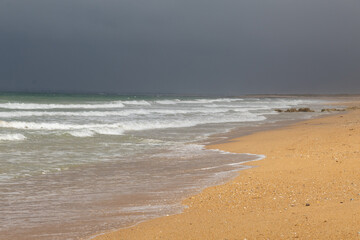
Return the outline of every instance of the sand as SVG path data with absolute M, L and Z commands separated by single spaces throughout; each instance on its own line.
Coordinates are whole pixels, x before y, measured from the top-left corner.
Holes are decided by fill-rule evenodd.
M 264 239 L 360 239 L 360 110 L 354 110 L 327 117 L 310 120 L 298 123 L 279 129 L 260 132 L 235 139 L 227 143 L 209 146 L 211 148 L 240 153 L 248 153 L 263 154 L 267 157 L 260 161 L 247 164 L 255 167 L 241 172 L 235 179 L 223 185 L 208 188 L 199 194 L 187 199 L 182 203 L 189 206 L 183 213 L 155 219 L 141 223 L 133 227 L 120 230 L 96 237 L 97 240 L 122 239 Z

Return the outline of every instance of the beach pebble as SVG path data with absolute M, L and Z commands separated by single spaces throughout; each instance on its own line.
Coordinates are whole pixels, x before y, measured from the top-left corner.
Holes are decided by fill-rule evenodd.
M 310 203 L 306 203 L 305 207 L 306 206 L 310 206 Z

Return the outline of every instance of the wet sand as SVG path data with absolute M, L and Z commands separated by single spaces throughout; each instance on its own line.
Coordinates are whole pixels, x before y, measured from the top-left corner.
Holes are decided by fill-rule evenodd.
M 211 187 L 196 195 L 187 199 L 183 203 L 188 206 L 183 213 L 159 218 L 144 222 L 132 227 L 97 236 L 96 240 L 125 239 L 289 239 L 295 238 L 304 239 L 360 239 L 360 110 L 357 109 L 335 115 L 301 122 L 279 129 L 257 132 L 250 135 L 234 139 L 229 142 L 208 147 L 232 152 L 262 154 L 267 155 L 264 160 L 248 163 L 255 168 L 241 171 L 239 176 L 233 180 L 223 185 Z M 360 105 L 357 101 L 350 105 Z

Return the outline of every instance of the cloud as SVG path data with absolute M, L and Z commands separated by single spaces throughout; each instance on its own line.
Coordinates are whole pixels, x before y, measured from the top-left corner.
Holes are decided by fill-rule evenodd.
M 240 94 L 247 93 L 325 93 L 346 92 L 351 93 L 359 91 L 360 61 L 360 31 L 358 27 L 360 4 L 356 1 L 317 0 L 291 1 L 280 0 L 268 1 L 249 0 L 241 1 L 188 0 L 180 1 L 150 0 L 127 1 L 103 0 L 65 0 L 61 1 L 49 0 L 16 1 L 4 0 L 0 4 L 0 90 L 103 92 L 153 92 Z

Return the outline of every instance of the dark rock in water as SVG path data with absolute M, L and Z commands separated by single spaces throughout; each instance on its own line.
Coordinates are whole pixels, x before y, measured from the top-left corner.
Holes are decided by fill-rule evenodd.
M 314 110 L 312 110 L 309 108 L 297 108 L 299 109 L 293 108 L 289 108 L 285 110 L 279 109 L 273 109 L 277 112 L 314 112 Z
M 290 108 L 286 110 L 284 111 L 286 112 L 297 112 L 297 109 L 295 108 Z
M 341 111 L 345 111 L 345 109 L 330 108 L 326 108 L 328 109 L 322 109 L 321 112 L 328 112 Z
M 298 112 L 314 112 L 314 110 L 312 110 L 309 108 L 300 108 L 299 107 Z

